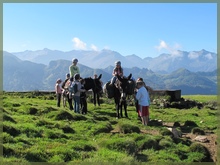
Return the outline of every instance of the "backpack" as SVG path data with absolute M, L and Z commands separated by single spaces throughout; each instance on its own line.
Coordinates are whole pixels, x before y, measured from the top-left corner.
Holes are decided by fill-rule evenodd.
M 69 92 L 74 95 L 75 94 L 78 92 L 78 86 L 76 82 L 72 82 L 69 88 Z

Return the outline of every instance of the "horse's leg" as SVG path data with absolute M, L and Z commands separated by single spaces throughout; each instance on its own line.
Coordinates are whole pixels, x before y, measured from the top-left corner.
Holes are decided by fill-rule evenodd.
M 123 101 L 120 101 L 120 115 L 121 119 L 123 116 L 122 111 Z
M 116 118 L 119 118 L 119 102 L 116 98 L 115 100 L 115 104 L 116 110 Z
M 97 98 L 98 106 L 100 106 L 100 95 L 101 94 L 97 93 Z
M 97 93 L 93 92 L 93 102 L 96 107 L 96 94 Z
M 125 99 L 124 103 L 124 107 L 125 113 L 126 118 L 128 118 L 127 111 L 127 104 Z

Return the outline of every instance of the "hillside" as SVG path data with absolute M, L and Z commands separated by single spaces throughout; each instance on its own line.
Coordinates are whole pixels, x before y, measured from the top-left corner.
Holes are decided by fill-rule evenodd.
M 52 93 L 36 92 L 19 93 L 15 92 L 13 93 L 5 92 L 4 97 L 3 120 L 2 124 L 3 130 L 2 137 L 3 155 L 2 159 L 4 164 L 30 164 L 30 162 L 50 163 L 85 164 L 96 164 L 111 163 L 116 164 L 121 163 L 126 165 L 129 161 L 133 164 L 147 163 L 160 164 L 166 162 L 167 164 L 176 163 L 192 163 L 197 162 L 200 164 L 206 162 L 211 162 L 215 163 L 217 160 L 217 126 L 218 124 L 216 119 L 217 109 L 210 109 L 209 104 L 217 105 L 217 96 L 206 96 L 195 97 L 204 106 L 199 109 L 195 106 L 189 109 L 163 108 L 162 109 L 153 104 L 150 107 L 150 121 L 148 125 L 142 125 L 140 119 L 137 119 L 137 114 L 134 106 L 128 106 L 128 118 L 115 118 L 116 114 L 114 101 L 102 98 L 102 105 L 97 107 L 93 105 L 88 97 L 88 112 L 86 115 L 74 113 L 67 108 L 62 107 L 56 107 L 56 96 Z M 193 100 L 192 96 L 186 100 Z M 202 136 L 202 141 L 197 139 Z
M 28 61 L 24 61 L 17 58 L 16 56 L 6 52 L 4 52 L 3 57 L 4 60 L 3 65 L 3 90 L 8 91 L 21 91 L 44 90 L 54 90 L 54 86 L 57 78 L 65 79 L 65 74 L 69 72 L 69 66 L 71 63 L 71 61 L 65 60 L 52 60 L 48 65 L 40 64 Z M 186 69 L 182 68 L 168 74 L 160 74 L 146 68 L 140 68 L 136 67 L 128 68 L 124 67 L 124 75 L 127 76 L 132 73 L 133 78 L 143 77 L 146 84 L 150 86 L 154 89 L 181 89 L 183 94 L 217 94 L 217 70 L 210 72 L 192 72 Z M 81 75 L 83 77 L 91 77 L 95 74 L 102 74 L 102 81 L 105 83 L 110 80 L 113 68 L 112 66 L 107 67 L 104 69 L 93 69 L 79 63 L 78 65 L 80 69 Z

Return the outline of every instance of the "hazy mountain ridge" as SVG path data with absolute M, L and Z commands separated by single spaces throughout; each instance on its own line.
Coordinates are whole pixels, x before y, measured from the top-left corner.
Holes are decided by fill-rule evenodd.
M 48 65 L 50 61 L 54 60 L 58 60 L 62 59 L 71 61 L 73 57 L 74 58 L 78 58 L 79 63 L 94 69 L 97 68 L 104 69 L 110 66 L 113 66 L 115 61 L 119 59 L 122 63 L 122 66 L 126 68 L 138 67 L 139 68 L 147 68 L 155 72 L 162 73 L 170 73 L 180 68 L 186 68 L 190 71 L 195 72 L 201 71 L 202 72 L 209 72 L 217 69 L 217 54 L 204 50 L 187 52 L 185 51 L 178 51 L 173 54 L 162 54 L 157 57 L 151 58 L 153 57 L 146 57 L 142 59 L 136 55 L 131 55 L 123 56 L 119 53 L 115 51 L 104 49 L 100 51 L 90 51 L 74 50 L 66 52 L 55 50 L 51 50 L 44 48 L 46 49 L 34 51 L 27 51 L 14 53 L 10 53 L 22 60 L 28 60 L 32 62 Z
M 55 83 L 57 78 L 65 79 L 65 74 L 69 72 L 69 66 L 71 65 L 71 61 L 67 60 L 53 60 L 47 65 L 34 63 L 34 62 L 20 60 L 15 56 L 7 52 L 3 52 L 3 90 L 8 91 L 20 91 L 43 90 L 54 90 Z M 136 67 L 128 68 L 124 67 L 124 75 L 127 76 L 131 73 L 135 79 L 139 77 L 143 77 L 145 82 L 154 89 L 181 89 L 183 94 L 217 94 L 217 69 L 211 72 L 192 72 L 187 69 L 183 68 L 177 70 L 169 74 L 162 74 L 156 73 L 149 69 L 145 68 L 140 68 Z M 104 69 L 93 69 L 87 66 L 83 65 L 79 63 L 78 65 L 80 69 L 81 75 L 83 77 L 89 77 L 95 74 L 102 74 L 102 80 L 104 83 L 110 80 L 112 76 L 112 72 L 113 66 L 109 66 Z

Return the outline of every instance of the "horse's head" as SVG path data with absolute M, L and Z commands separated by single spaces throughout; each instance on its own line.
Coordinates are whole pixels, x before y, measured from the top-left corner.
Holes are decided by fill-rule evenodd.
M 119 90 L 121 94 L 121 98 L 125 99 L 127 95 L 128 89 L 129 81 L 131 78 L 132 74 L 131 73 L 128 77 L 122 76 L 124 77 L 117 76 L 118 80 L 116 82 L 116 86 Z
M 86 82 L 84 86 L 86 90 L 92 89 L 94 92 L 99 93 L 102 91 L 102 82 L 100 80 L 102 76 L 102 74 L 100 74 L 99 77 L 94 79 L 90 77 L 89 78 L 85 78 L 85 82 Z

